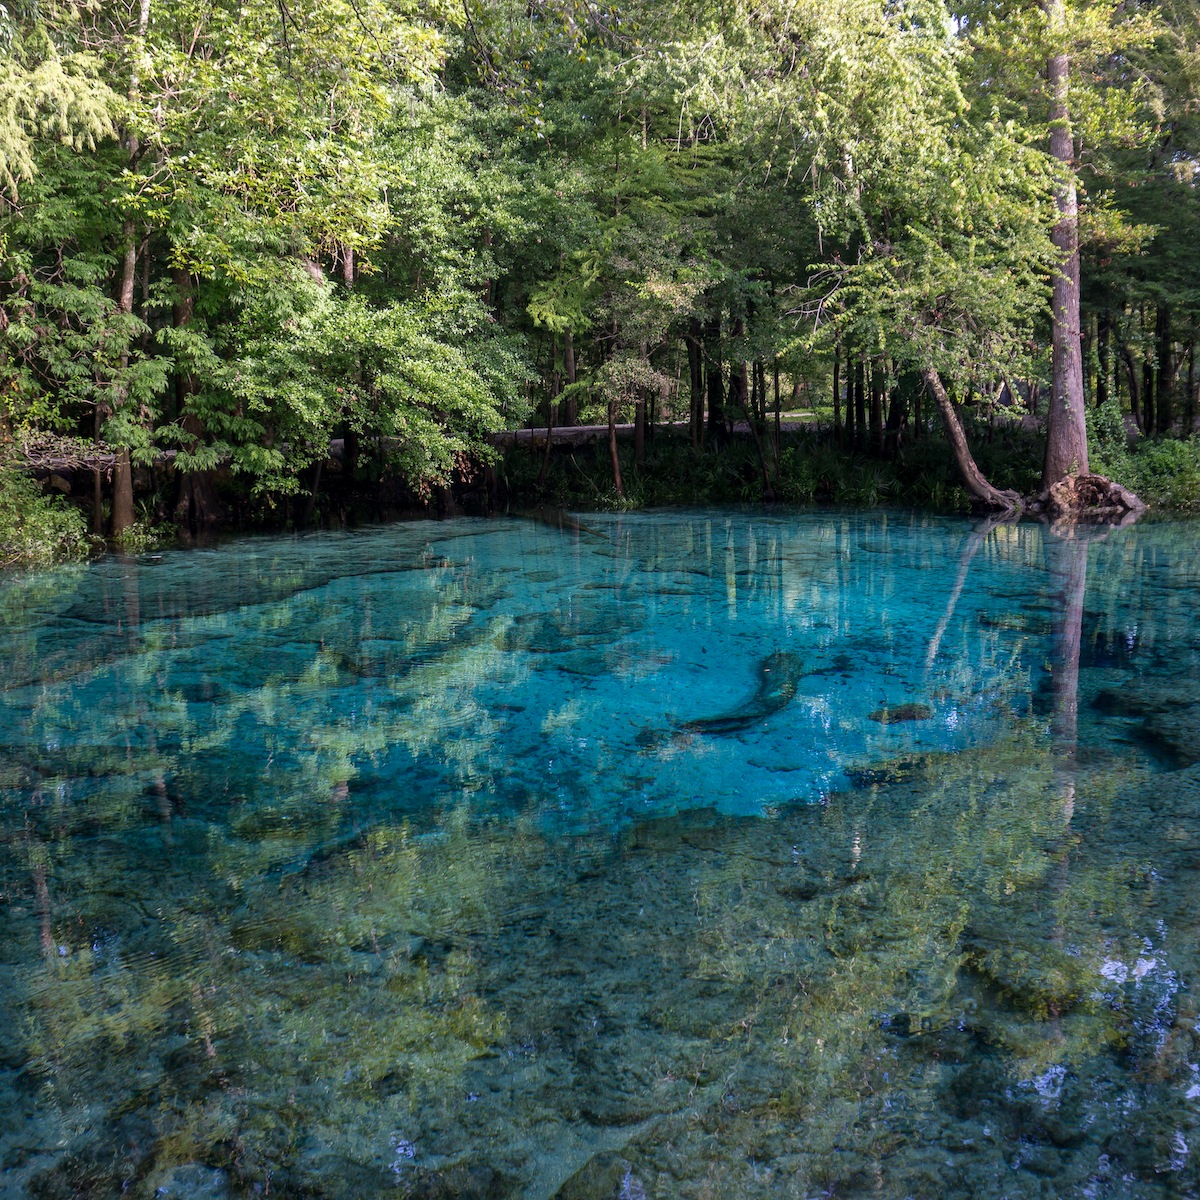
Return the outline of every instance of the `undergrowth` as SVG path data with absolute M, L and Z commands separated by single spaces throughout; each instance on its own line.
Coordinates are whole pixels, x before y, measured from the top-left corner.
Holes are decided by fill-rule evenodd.
M 45 494 L 39 481 L 0 462 L 0 566 L 28 565 L 41 566 L 63 559 L 84 557 L 91 549 L 83 513 L 60 496 Z
M 575 509 L 618 510 L 677 505 L 757 502 L 763 498 L 763 479 L 757 453 L 751 440 L 743 438 L 697 452 L 685 438 L 659 431 L 646 442 L 645 463 L 635 464 L 631 442 L 619 446 L 625 497 L 616 496 L 606 444 L 553 449 L 545 485 L 538 488 L 544 442 L 510 448 L 497 468 L 497 476 L 511 503 L 544 502 Z M 970 503 L 944 439 L 931 433 L 884 457 L 842 447 L 830 437 L 809 430 L 783 435 L 776 469 L 773 453 L 767 453 L 774 497 L 784 503 L 805 504 L 817 501 L 857 507 L 872 507 L 879 504 L 932 507 L 963 512 Z M 1042 456 L 1041 437 L 1018 430 L 997 431 L 981 426 L 974 431 L 973 450 L 979 466 L 995 485 L 1027 494 L 1037 488 Z

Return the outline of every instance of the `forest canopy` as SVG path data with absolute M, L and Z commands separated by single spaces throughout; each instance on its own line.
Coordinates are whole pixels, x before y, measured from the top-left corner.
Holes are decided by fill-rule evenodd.
M 770 0 L 749 4 L 534 0 L 518 9 L 492 0 L 253 0 L 18 3 L 0 9 L 0 449 L 9 470 L 40 468 L 90 505 L 93 533 L 121 537 L 159 517 L 195 528 L 222 520 L 234 501 L 299 525 L 310 520 L 327 465 L 354 486 L 420 500 L 490 469 L 497 429 L 608 423 L 614 495 L 624 494 L 614 426 L 631 421 L 640 465 L 646 428 L 672 421 L 695 455 L 720 453 L 738 427 L 753 442 L 763 495 L 781 490 L 780 411 L 806 410 L 840 452 L 882 460 L 933 434 L 975 504 L 1011 506 L 1018 492 L 989 481 L 971 456 L 980 429 L 1037 427 L 1045 446 L 1038 487 L 1099 465 L 1129 467 L 1130 440 L 1193 472 L 1194 452 L 1156 447 L 1190 440 L 1196 417 L 1200 19 L 1194 5 L 1082 0 L 972 4 L 924 0 Z

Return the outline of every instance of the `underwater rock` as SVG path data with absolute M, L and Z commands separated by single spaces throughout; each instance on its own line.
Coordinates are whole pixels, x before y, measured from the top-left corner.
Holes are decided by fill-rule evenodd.
M 1096 709 L 1109 715 L 1142 718 L 1141 735 L 1146 742 L 1168 752 L 1180 766 L 1188 766 L 1200 761 L 1200 681 L 1181 680 L 1165 687 L 1161 681 L 1150 684 L 1132 683 L 1119 689 L 1105 689 L 1097 694 L 1093 703 Z
M 918 703 L 906 703 L 901 705 L 891 706 L 886 706 L 868 714 L 868 719 L 885 725 L 911 721 L 928 720 L 933 718 L 933 711 L 926 705 Z
M 904 757 L 879 764 L 873 767 L 845 768 L 843 773 L 857 791 L 876 786 L 889 786 L 907 783 L 921 770 L 926 761 L 926 756 L 919 757 Z
M 195 1162 L 176 1166 L 155 1180 L 155 1186 L 152 1193 L 158 1200 L 225 1200 L 232 1195 L 227 1175 L 222 1170 L 207 1168 Z
M 500 1174 L 488 1165 L 459 1165 L 439 1171 L 421 1171 L 407 1194 L 415 1200 L 498 1200 L 512 1194 L 511 1189 L 506 1187 Z
M 639 1176 L 633 1164 L 618 1154 L 606 1151 L 596 1154 L 585 1163 L 583 1167 L 567 1180 L 554 1196 L 552 1200 L 650 1200 L 652 1193 Z

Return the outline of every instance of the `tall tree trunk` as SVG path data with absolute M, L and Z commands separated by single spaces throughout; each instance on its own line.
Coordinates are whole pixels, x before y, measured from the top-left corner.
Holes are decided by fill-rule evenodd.
M 1140 400 L 1141 394 L 1141 381 L 1129 346 L 1123 343 L 1121 347 L 1123 359 L 1125 363 L 1130 397 L 1131 414 L 1139 429 L 1143 428 L 1143 417 Z
M 307 528 L 313 516 L 319 489 L 324 459 L 319 457 L 314 466 L 313 480 L 309 496 L 306 502 L 300 524 L 300 528 Z
M 1083 370 L 1080 334 L 1080 264 L 1078 242 L 1078 212 L 1074 165 L 1074 154 L 1067 100 L 1070 66 L 1066 53 L 1053 56 L 1047 63 L 1047 77 L 1051 96 L 1050 153 L 1059 163 L 1061 175 L 1055 194 L 1059 218 L 1051 237 L 1062 258 L 1052 284 L 1052 393 L 1049 404 L 1042 486 L 1046 489 L 1072 472 L 1089 471 L 1083 388 Z M 1045 9 L 1053 27 L 1062 24 L 1065 0 L 1045 0 Z
M 111 517 L 111 536 L 118 540 L 135 523 L 131 464 L 129 446 L 117 447 L 113 476 L 113 495 Z M 135 226 L 132 220 L 128 220 L 121 226 L 125 249 L 118 295 L 118 305 L 122 313 L 132 316 L 137 253 Z M 127 345 L 120 353 L 120 380 L 118 384 L 114 408 L 121 408 L 129 402 L 128 387 L 125 377 L 129 368 L 130 357 Z M 136 148 L 136 138 L 130 138 L 131 142 Z
M 202 528 L 222 520 L 225 515 L 224 508 L 217 498 L 210 471 L 178 471 L 178 490 L 175 511 L 176 522 Z M 178 372 L 175 380 L 177 413 L 180 426 L 191 438 L 184 448 L 193 454 L 203 441 L 206 431 L 204 425 L 197 415 L 189 411 L 190 397 L 196 393 L 195 378 L 186 372 Z M 194 314 L 194 292 L 189 272 L 181 268 L 173 268 L 172 275 L 176 296 L 172 309 L 173 325 L 180 329 L 190 323 Z
M 755 446 L 763 479 L 763 500 L 773 502 L 774 496 L 755 413 L 752 410 L 752 405 L 747 392 L 745 373 L 745 365 L 743 362 L 738 390 L 740 394 L 740 399 Z M 731 402 L 733 398 L 731 386 Z
M 724 411 L 724 387 L 721 348 L 721 320 L 719 315 L 706 322 L 705 336 L 706 377 L 708 398 L 708 414 L 707 429 L 708 437 L 718 444 L 723 439 L 725 418 Z
M 1155 408 L 1154 366 L 1150 349 L 1143 341 L 1142 356 L 1142 389 L 1143 411 L 1143 433 L 1148 437 L 1156 431 Z M 1145 320 L 1143 312 L 1142 325 L 1143 338 L 1145 334 Z
M 781 417 L 780 382 L 780 366 L 778 356 L 773 360 L 774 424 L 774 472 L 777 481 L 780 467 Z
M 835 345 L 835 355 L 833 364 L 832 381 L 834 424 L 834 436 L 837 441 L 842 441 L 842 428 L 840 404 L 840 342 Z
M 644 388 L 638 387 L 635 398 L 634 425 L 634 459 L 637 467 L 643 467 L 645 459 L 646 392 Z M 643 364 L 648 365 L 648 346 L 644 340 L 640 346 L 640 354 Z
M 729 406 L 735 411 L 740 407 L 747 415 L 747 420 L 751 421 L 749 387 L 748 365 L 745 360 L 740 358 L 731 363 L 728 394 Z M 745 326 L 743 317 L 738 317 L 734 323 L 732 336 L 739 344 L 744 335 Z
M 553 430 L 557 415 L 557 398 L 560 392 L 562 375 L 557 362 L 557 338 L 553 336 L 551 346 L 551 357 L 553 369 L 551 373 L 550 392 L 547 408 L 547 424 L 545 444 L 542 462 L 537 482 L 539 488 L 544 486 L 551 454 Z
M 134 523 L 132 472 L 129 448 L 125 446 L 118 449 L 113 474 L 113 497 L 111 519 L 111 530 L 113 538 L 120 538 Z M 136 226 L 130 217 L 122 225 L 122 235 L 124 250 L 118 298 L 119 311 L 132 317 L 137 258 Z M 121 381 L 118 386 L 115 408 L 128 402 L 128 387 L 125 377 L 129 367 L 129 349 L 127 343 L 120 355 Z M 136 165 L 140 152 L 140 144 L 136 133 L 128 131 L 126 141 L 128 166 L 132 169 Z M 144 40 L 149 20 L 150 0 L 140 0 L 137 36 L 139 42 Z M 131 73 L 128 96 L 131 102 L 136 99 L 139 87 L 138 56 L 134 54 L 135 65 Z
M 1181 436 L 1189 440 L 1194 434 L 1196 421 L 1197 387 L 1197 365 L 1196 361 L 1197 333 L 1194 320 L 1190 332 L 1188 357 L 1187 392 L 1184 408 Z
M 1098 317 L 1097 343 L 1098 370 L 1096 392 L 1096 407 L 1101 409 L 1108 401 L 1111 370 L 1111 356 L 1110 352 L 1112 324 L 1111 312 L 1106 307 Z
M 856 435 L 855 439 L 856 447 L 861 450 L 866 450 L 869 434 L 867 420 L 866 391 L 864 357 L 856 354 L 854 366 L 854 400 Z
M 608 420 L 608 441 L 614 490 L 619 498 L 624 498 L 624 493 L 615 427 L 617 403 L 615 399 L 610 398 L 608 402 L 607 416 Z
M 855 420 L 854 385 L 853 353 L 849 349 L 846 356 L 845 387 L 845 421 L 843 433 L 843 443 L 846 450 L 853 451 L 856 439 Z
M 1157 429 L 1159 433 L 1170 433 L 1174 420 L 1173 405 L 1175 376 L 1174 348 L 1170 308 L 1164 304 L 1158 304 L 1156 313 L 1157 367 L 1157 384 L 1156 389 Z
M 576 382 L 576 363 L 572 331 L 568 328 L 564 334 L 564 377 L 566 385 L 571 388 Z M 562 419 L 562 424 L 573 427 L 577 422 L 577 401 L 575 392 L 571 391 L 566 402 L 566 409 Z
M 692 318 L 686 340 L 688 358 L 690 390 L 690 436 L 693 449 L 699 450 L 703 423 L 704 381 L 700 323 Z
M 93 471 L 93 490 L 92 531 L 93 536 L 101 539 L 104 535 L 104 528 L 102 480 L 102 472 L 97 466 Z M 94 416 L 94 439 L 98 444 L 101 435 L 102 413 L 100 402 L 97 401 Z
M 922 369 L 922 376 L 939 409 L 956 464 L 970 494 L 977 504 L 987 508 L 1011 510 L 1019 506 L 1020 499 L 1016 492 L 1008 491 L 1000 492 L 988 482 L 979 470 L 970 452 L 962 425 L 936 370 L 930 367 Z
M 884 450 L 883 423 L 883 404 L 885 388 L 885 378 L 881 361 L 877 359 L 872 363 L 870 401 L 870 420 L 873 452 L 882 458 Z

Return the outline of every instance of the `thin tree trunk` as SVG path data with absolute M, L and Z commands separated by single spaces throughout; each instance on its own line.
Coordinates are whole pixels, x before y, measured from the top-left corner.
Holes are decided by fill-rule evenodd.
M 635 395 L 634 418 L 634 460 L 637 467 L 643 467 L 645 460 L 645 439 L 646 405 L 645 389 L 639 387 Z M 648 347 L 646 342 L 642 341 L 640 348 L 640 354 L 643 364 L 648 364 Z
M 841 442 L 843 432 L 842 427 L 840 401 L 840 342 L 835 345 L 835 354 L 832 375 L 833 406 L 834 416 L 834 436 L 837 441 Z
M 113 472 L 113 495 L 111 517 L 111 535 L 118 540 L 135 523 L 131 460 L 128 446 L 118 447 Z M 127 315 L 132 315 L 137 252 L 134 223 L 129 219 L 123 225 L 122 230 L 125 246 L 118 300 L 120 311 Z M 124 378 L 129 368 L 129 351 L 127 345 L 120 353 L 120 381 L 117 388 L 115 408 L 122 408 L 128 401 L 128 386 Z
M 854 400 L 856 435 L 855 440 L 856 448 L 863 450 L 867 449 L 868 435 L 865 372 L 864 358 L 860 355 L 855 357 L 854 374 Z
M 757 426 L 756 415 L 753 411 L 747 392 L 743 363 L 743 371 L 739 390 L 743 409 L 746 415 L 748 425 L 753 438 L 760 465 L 763 481 L 763 499 L 768 502 L 774 500 L 774 495 L 771 483 L 767 464 Z
M 872 439 L 874 453 L 879 457 L 883 457 L 884 447 L 883 420 L 883 403 L 885 388 L 885 378 L 881 362 L 877 359 L 872 365 L 870 401 L 870 416 Z
M 615 427 L 617 402 L 611 398 L 608 402 L 608 440 L 611 466 L 614 489 L 618 497 L 624 499 L 624 493 Z
M 1142 359 L 1143 434 L 1151 436 L 1156 430 L 1154 372 L 1151 352 L 1143 341 Z M 1145 316 L 1143 310 L 1141 325 L 1141 332 L 1145 337 Z
M 1080 335 L 1080 263 L 1078 243 L 1078 205 L 1073 162 L 1074 154 L 1067 101 L 1070 67 L 1067 54 L 1054 55 L 1047 63 L 1047 78 L 1051 95 L 1050 152 L 1060 165 L 1061 176 L 1055 193 L 1059 218 L 1051 237 L 1062 258 L 1052 284 L 1052 393 L 1049 405 L 1042 485 L 1045 490 L 1072 472 L 1089 471 L 1083 388 L 1083 369 Z M 1061 23 L 1065 0 L 1045 0 L 1045 8 L 1052 25 Z
M 568 328 L 564 334 L 564 361 L 565 381 L 569 388 L 576 383 L 576 365 L 572 331 Z M 567 426 L 574 426 L 577 421 L 577 401 L 575 392 L 571 391 L 566 402 L 566 409 L 562 423 Z
M 180 471 L 178 475 L 178 490 L 174 517 L 178 523 L 203 527 L 221 521 L 225 515 L 223 507 L 217 498 L 210 471 Z M 192 438 L 184 448 L 190 453 L 195 453 L 206 433 L 204 425 L 197 415 L 189 411 L 190 398 L 196 393 L 195 379 L 184 371 L 176 375 L 176 405 L 180 427 Z M 190 274 L 182 268 L 175 268 L 171 272 L 177 297 L 172 307 L 173 325 L 180 329 L 189 324 L 194 314 L 194 294 Z
M 551 454 L 553 430 L 556 418 L 557 400 L 561 386 L 561 373 L 557 363 L 557 338 L 553 337 L 551 344 L 551 358 L 552 364 L 550 392 L 547 408 L 547 426 L 544 452 L 537 483 L 539 489 L 544 486 Z
M 1175 367 L 1171 314 L 1168 305 L 1158 304 L 1156 315 L 1156 331 L 1158 364 L 1156 393 L 1157 427 L 1159 433 L 1169 433 L 1173 424 L 1173 402 Z
M 689 369 L 690 395 L 689 415 L 690 419 L 690 436 L 693 449 L 699 451 L 703 426 L 704 382 L 700 323 L 692 318 L 686 340 Z
M 307 528 L 313 515 L 318 494 L 324 459 L 320 457 L 315 464 L 312 487 L 300 523 L 300 528 Z
M 774 417 L 774 469 L 776 480 L 778 479 L 780 464 L 781 416 L 780 389 L 780 367 L 777 355 L 773 363 Z
M 1108 402 L 1111 367 L 1111 357 L 1110 352 L 1112 323 L 1110 310 L 1106 309 L 1099 315 L 1097 330 L 1097 347 L 1098 369 L 1096 392 L 1096 407 L 1101 408 Z
M 129 449 L 126 445 L 118 450 L 113 475 L 113 497 L 111 519 L 112 536 L 119 539 L 134 523 L 132 472 Z M 120 312 L 132 317 L 137 258 L 136 228 L 133 219 L 129 218 L 122 225 L 124 251 L 118 301 Z M 129 349 L 127 344 L 120 353 L 121 381 L 118 385 L 116 408 L 128 401 L 128 390 L 125 376 L 129 366 Z M 143 41 L 148 25 L 151 0 L 140 0 L 137 39 Z M 132 169 L 139 157 L 140 147 L 137 135 L 129 131 L 126 142 L 128 165 Z M 139 86 L 139 75 L 136 64 L 130 76 L 128 97 L 131 102 L 136 99 Z
M 707 435 L 716 442 L 721 442 L 724 431 L 724 392 L 723 369 L 721 358 L 721 320 L 718 315 L 707 322 L 705 332 L 706 375 L 708 406 Z
M 996 509 L 1011 510 L 1020 506 L 1020 497 L 1013 491 L 999 491 L 988 482 L 979 470 L 970 452 L 962 425 L 936 370 L 930 367 L 922 369 L 922 376 L 939 409 L 956 464 L 971 496 L 981 506 Z
M 1138 428 L 1142 430 L 1142 412 L 1140 400 L 1141 385 L 1131 351 L 1128 345 L 1122 344 L 1122 356 L 1125 363 L 1129 389 L 1131 414 Z
M 104 535 L 104 520 L 103 513 L 102 474 L 98 467 L 93 469 L 93 494 L 92 535 L 101 539 Z M 98 400 L 94 415 L 94 438 L 97 443 L 100 439 L 102 414 L 100 405 Z
M 1194 434 L 1196 419 L 1197 390 L 1196 335 L 1196 326 L 1193 321 L 1190 333 L 1188 356 L 1187 392 L 1185 403 L 1181 436 L 1186 439 L 1190 439 Z

